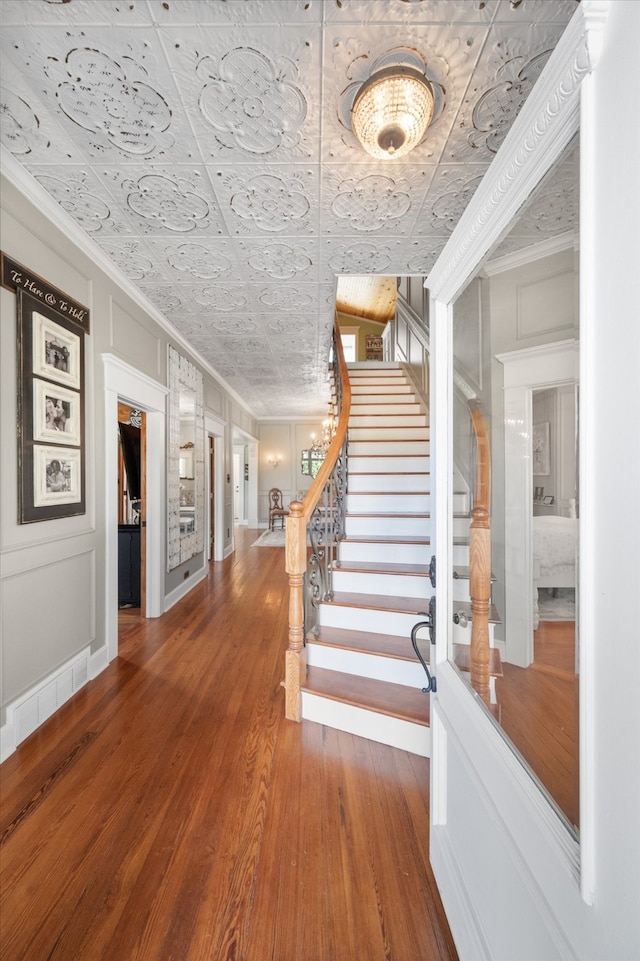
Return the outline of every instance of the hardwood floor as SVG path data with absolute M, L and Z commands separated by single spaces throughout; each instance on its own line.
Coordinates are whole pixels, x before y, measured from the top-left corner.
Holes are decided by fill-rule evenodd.
M 527 670 L 503 662 L 503 677 L 496 681 L 496 693 L 501 712 L 501 726 L 571 824 L 577 828 L 579 820 L 578 678 L 575 673 L 575 622 L 542 622 L 534 635 L 534 662 Z
M 429 863 L 428 760 L 307 722 L 300 725 L 284 720 L 282 680 L 288 611 L 283 549 L 249 547 L 259 532 L 239 528 L 236 553 L 222 563 L 211 563 L 209 577 L 162 618 L 148 621 L 129 611 L 121 616 L 120 657 L 25 742 L 1 767 L 0 842 L 0 950 L 4 961 L 442 961 L 457 959 Z

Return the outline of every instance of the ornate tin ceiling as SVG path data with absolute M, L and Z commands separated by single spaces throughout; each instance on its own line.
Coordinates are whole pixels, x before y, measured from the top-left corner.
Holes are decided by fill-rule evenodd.
M 326 366 L 339 275 L 425 274 L 429 272 L 576 8 L 576 0 L 2 0 L 2 142 L 258 417 L 317 415 L 326 408 Z M 356 142 L 349 125 L 349 108 L 358 86 L 376 67 L 405 61 L 425 71 L 436 91 L 436 114 L 421 145 L 400 161 L 373 161 Z

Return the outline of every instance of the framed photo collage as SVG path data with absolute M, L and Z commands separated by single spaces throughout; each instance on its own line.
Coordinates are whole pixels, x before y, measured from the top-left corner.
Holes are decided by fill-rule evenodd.
M 17 297 L 18 406 L 17 417 L 18 451 L 18 523 L 29 523 L 85 513 L 84 376 L 84 336 L 88 329 L 88 311 L 55 290 L 3 255 L 2 272 L 3 286 L 9 286 L 7 279 L 13 280 Z

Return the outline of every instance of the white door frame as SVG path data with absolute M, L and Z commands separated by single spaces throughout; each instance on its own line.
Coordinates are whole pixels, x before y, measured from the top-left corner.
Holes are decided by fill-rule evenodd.
M 505 472 L 505 525 L 509 532 L 505 562 L 505 622 L 508 626 L 505 641 L 505 658 L 508 662 L 524 668 L 528 667 L 534 660 L 534 589 L 532 506 L 533 500 L 531 458 L 532 395 L 534 389 L 576 383 L 579 376 L 579 349 L 576 340 L 567 340 L 496 355 L 504 368 Z
M 220 561 L 224 559 L 224 538 L 223 534 L 224 522 L 224 468 L 226 444 L 226 424 L 221 420 L 210 415 L 205 412 L 205 431 L 207 438 L 212 437 L 216 440 L 215 469 L 215 475 L 213 480 L 210 476 L 210 460 L 207 440 L 206 474 L 207 491 L 214 490 L 214 557 L 210 557 L 210 538 L 208 537 L 207 555 L 209 560 Z M 206 530 L 210 531 L 210 520 L 211 500 L 208 496 L 206 523 Z
M 118 445 L 117 439 L 118 399 L 146 412 L 147 447 L 146 466 L 146 617 L 152 618 L 161 616 L 164 610 L 164 593 L 166 526 L 166 455 L 166 399 L 168 388 L 153 380 L 112 354 L 104 353 L 102 357 L 104 370 L 105 392 L 104 436 L 105 440 L 105 635 L 109 662 L 118 656 Z
M 246 486 L 244 512 L 247 524 L 250 529 L 256 529 L 258 525 L 258 452 L 259 446 L 257 438 L 234 426 L 232 448 L 236 445 L 236 441 L 247 446 L 247 455 L 249 467 L 249 478 Z

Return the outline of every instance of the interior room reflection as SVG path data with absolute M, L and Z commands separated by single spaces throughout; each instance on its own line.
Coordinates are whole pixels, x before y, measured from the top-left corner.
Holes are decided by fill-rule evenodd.
M 169 348 L 169 422 L 168 455 L 169 470 L 167 495 L 168 533 L 167 570 L 171 571 L 204 549 L 204 427 L 202 373 L 171 347 Z
M 453 611 L 451 658 L 477 701 L 490 715 L 574 835 L 579 825 L 578 714 L 578 641 L 579 487 L 577 454 L 579 322 L 578 283 L 578 143 L 576 138 L 534 192 L 507 234 L 501 238 L 453 304 L 454 458 L 455 495 L 451 525 L 453 532 L 451 584 Z M 489 648 L 487 689 L 477 683 L 473 657 L 481 627 L 478 565 L 482 552 L 472 547 L 480 483 L 488 485 L 488 515 L 478 527 L 488 526 L 488 596 L 486 627 Z M 480 481 L 482 454 L 471 411 L 476 411 L 485 428 L 490 461 L 484 481 Z

